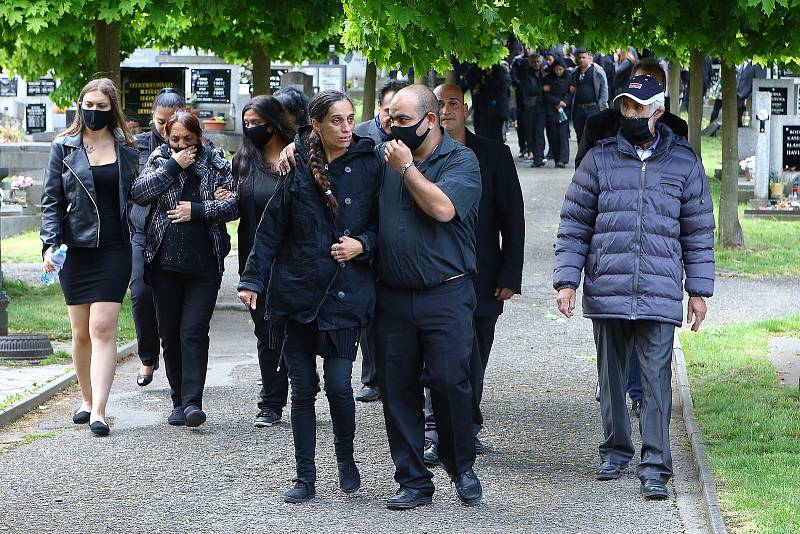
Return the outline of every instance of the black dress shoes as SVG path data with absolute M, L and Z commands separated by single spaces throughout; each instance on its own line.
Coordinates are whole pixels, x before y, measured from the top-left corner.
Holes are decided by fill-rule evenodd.
M 430 504 L 432 501 L 432 495 L 427 495 L 418 490 L 401 486 L 394 496 L 390 498 L 386 501 L 386 508 L 393 510 L 406 510 L 415 508 L 418 506 Z
M 186 424 L 186 419 L 184 413 L 183 407 L 179 406 L 173 408 L 173 409 L 167 420 L 168 424 L 174 426 L 182 426 Z
M 354 461 L 350 461 L 348 462 L 341 462 L 337 463 L 340 487 L 344 493 L 354 493 L 361 487 L 361 480 L 359 471 Z
M 465 506 L 474 506 L 480 503 L 482 496 L 482 488 L 481 483 L 472 469 L 467 470 L 455 476 L 451 476 L 451 480 L 455 485 L 458 498 Z
M 75 412 L 72 419 L 74 424 L 85 424 L 89 422 L 90 418 L 90 412 L 86 411 L 82 411 L 78 410 L 80 411 Z
M 96 421 L 91 423 L 90 424 L 90 428 L 91 432 L 97 436 L 106 436 L 109 434 L 110 430 L 109 426 L 105 423 L 101 421 Z
M 147 386 L 152 382 L 153 378 L 154 371 L 159 368 L 159 361 L 157 360 L 153 367 L 153 371 L 149 374 L 137 374 L 137 385 L 141 387 Z
M 284 502 L 289 503 L 301 503 L 309 501 L 315 497 L 315 488 L 313 483 L 308 482 L 298 479 L 293 479 L 294 486 L 288 490 L 283 494 Z
M 642 495 L 647 500 L 664 500 L 669 498 L 669 492 L 665 483 L 659 480 L 646 480 L 642 485 Z
M 596 469 L 596 479 L 601 481 L 614 480 L 621 478 L 621 473 L 625 466 L 620 465 L 610 462 L 604 462 Z
M 361 402 L 371 402 L 379 400 L 381 396 L 380 390 L 374 387 L 367 386 L 363 386 L 354 399 Z
M 427 442 L 424 450 L 423 459 L 425 465 L 431 467 L 436 466 L 440 463 L 438 455 L 438 443 L 433 441 Z
M 184 409 L 185 425 L 188 427 L 197 427 L 203 424 L 206 420 L 206 416 L 205 412 L 198 407 L 193 405 L 189 405 Z

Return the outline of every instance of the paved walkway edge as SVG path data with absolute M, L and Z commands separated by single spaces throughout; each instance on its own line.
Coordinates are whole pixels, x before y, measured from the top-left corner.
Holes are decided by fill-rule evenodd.
M 70 371 L 55 379 L 27 397 L 18 401 L 0 412 L 0 427 L 10 424 L 45 402 L 64 389 L 68 387 L 76 381 L 76 375 L 74 371 Z M 117 360 L 118 362 L 130 355 L 138 352 L 138 344 L 135 340 L 122 346 L 118 347 Z
M 690 390 L 687 370 L 683 350 L 678 336 L 676 334 L 673 349 L 673 362 L 675 367 L 680 389 L 680 397 L 684 421 L 691 446 L 695 465 L 702 488 L 702 497 L 710 530 L 714 534 L 728 534 L 722 515 L 717 497 L 716 484 L 713 474 L 708 463 L 700 430 L 695 420 L 693 412 L 693 401 Z

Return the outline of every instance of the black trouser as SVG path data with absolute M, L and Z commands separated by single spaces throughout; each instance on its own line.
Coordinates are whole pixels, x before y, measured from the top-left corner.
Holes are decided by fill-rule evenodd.
M 316 356 L 313 351 L 294 351 L 286 350 L 284 356 L 291 384 L 291 397 L 292 401 L 291 420 L 295 451 L 297 478 L 312 483 L 316 480 L 315 456 L 316 440 L 316 416 L 314 407 L 317 394 L 320 390 Z M 330 409 L 337 462 L 353 461 L 353 443 L 355 431 L 355 406 L 351 383 L 353 360 L 330 356 L 323 358 L 324 386 Z M 305 325 L 294 329 L 290 323 L 288 330 L 288 337 L 298 332 L 306 336 L 310 328 Z M 287 337 L 287 346 L 295 343 Z
M 625 396 L 629 356 L 633 350 L 638 354 L 643 386 L 642 410 L 639 423 L 642 440 L 641 460 L 637 468 L 637 475 L 642 482 L 653 479 L 665 482 L 671 478 L 673 472 L 669 438 L 669 425 L 672 405 L 671 366 L 674 326 L 666 323 L 640 320 L 602 320 L 594 319 L 593 326 L 598 358 L 597 363 L 600 386 L 600 403 L 605 438 L 599 449 L 601 460 L 626 465 L 636 454 L 631 438 L 630 422 Z
M 155 270 L 150 273 L 160 330 L 167 376 L 171 389 L 171 396 L 174 407 L 185 407 L 192 405 L 202 408 L 202 399 L 208 363 L 210 323 L 221 281 L 221 275 L 203 276 L 186 274 L 165 270 Z
M 524 107 L 522 99 L 517 99 L 517 118 L 516 116 L 517 124 L 518 142 L 521 154 L 526 155 L 530 150 L 527 143 L 527 132 L 525 120 Z
M 288 389 L 288 373 L 285 364 L 281 364 L 280 357 L 282 342 L 282 333 L 273 335 L 271 340 L 271 323 L 265 319 L 265 294 L 261 294 L 258 299 L 256 309 L 250 311 L 254 326 L 254 332 L 257 339 L 257 351 L 262 383 L 258 405 L 259 411 L 269 407 L 280 414 L 287 403 Z
M 545 111 L 537 106 L 525 106 L 523 111 L 525 126 L 526 142 L 529 152 L 533 153 L 533 160 L 535 164 L 541 163 L 544 157 L 545 139 L 544 135 L 545 121 Z
M 138 354 L 143 365 L 152 366 L 157 363 L 160 351 L 158 324 L 153 296 L 152 288 L 144 279 L 144 264 L 143 251 L 145 247 L 146 238 L 143 234 L 135 233 L 132 239 L 132 271 L 130 283 L 132 313 L 137 336 L 138 348 Z
M 470 379 L 473 395 L 472 401 L 473 409 L 472 413 L 473 417 L 472 427 L 473 435 L 477 436 L 482 428 L 484 422 L 480 406 L 483 390 L 485 372 L 493 343 L 498 315 L 492 316 L 474 316 L 473 320 L 475 335 L 475 339 L 470 359 Z M 425 388 L 425 436 L 427 441 L 438 442 L 438 435 L 430 395 L 430 390 Z
M 573 124 L 576 134 L 577 139 L 576 140 L 579 146 L 582 136 L 586 121 L 588 117 L 599 111 L 599 106 L 596 104 L 591 104 L 587 105 L 574 105 L 572 113 Z
M 552 157 L 556 163 L 569 164 L 569 121 L 561 122 L 547 122 L 547 135 Z
M 434 491 L 431 472 L 425 467 L 423 460 L 424 444 L 423 387 L 430 387 L 432 404 L 439 434 L 439 456 L 448 473 L 457 474 L 472 468 L 475 458 L 472 430 L 472 393 L 469 364 L 474 340 L 473 315 L 476 303 L 472 280 L 465 276 L 432 288 L 417 290 L 394 288 L 378 283 L 375 328 L 376 349 L 380 360 L 379 374 L 387 433 L 392 457 L 396 468 L 395 479 L 400 485 L 430 494 Z
M 375 350 L 374 329 L 370 324 L 370 327 L 363 329 L 361 333 L 360 344 L 362 356 L 362 366 L 361 381 L 363 386 L 379 389 Z

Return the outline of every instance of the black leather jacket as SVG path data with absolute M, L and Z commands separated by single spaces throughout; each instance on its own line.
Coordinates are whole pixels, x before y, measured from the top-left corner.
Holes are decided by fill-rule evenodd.
M 52 143 L 48 166 L 44 178 L 42 198 L 42 214 L 40 238 L 43 243 L 43 256 L 49 251 L 53 251 L 62 244 L 77 247 L 97 247 L 99 243 L 99 212 L 97 206 L 96 192 L 88 157 L 82 147 L 82 134 L 58 138 Z M 136 149 L 126 145 L 118 132 L 117 152 L 120 180 L 120 212 L 124 224 L 128 224 L 127 200 L 132 182 L 138 171 L 138 154 Z

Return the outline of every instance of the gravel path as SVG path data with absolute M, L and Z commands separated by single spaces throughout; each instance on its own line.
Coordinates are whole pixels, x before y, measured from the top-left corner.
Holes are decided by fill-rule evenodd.
M 0 431 L 0 513 L 0 531 L 21 532 L 499 532 L 664 533 L 705 532 L 701 503 L 678 405 L 672 423 L 676 476 L 671 501 L 644 503 L 632 468 L 617 482 L 596 482 L 593 477 L 601 434 L 598 403 L 593 400 L 596 371 L 590 321 L 583 319 L 557 320 L 551 283 L 552 247 L 563 194 L 571 176 L 570 170 L 534 169 L 520 168 L 526 202 L 527 242 L 523 295 L 514 299 L 499 322 L 496 342 L 487 374 L 484 404 L 487 426 L 481 437 L 491 451 L 479 458 L 475 468 L 484 485 L 484 503 L 476 508 L 461 507 L 442 470 L 437 469 L 434 505 L 408 512 L 389 512 L 382 502 L 396 490 L 380 404 L 357 404 L 357 454 L 364 483 L 358 494 L 347 497 L 337 487 L 329 409 L 323 395 L 318 399 L 318 499 L 305 505 L 287 505 L 279 498 L 293 475 L 292 440 L 288 422 L 269 429 L 253 429 L 258 369 L 249 316 L 238 311 L 217 311 L 212 323 L 212 356 L 206 391 L 207 424 L 196 430 L 168 427 L 168 389 L 163 371 L 158 371 L 154 383 L 143 389 L 135 386 L 136 360 L 120 365 L 109 406 L 112 435 L 105 439 L 93 438 L 85 427 L 76 428 L 69 420 L 78 398 L 75 388 L 53 400 L 42 411 Z M 221 294 L 220 301 L 233 302 L 231 294 Z

